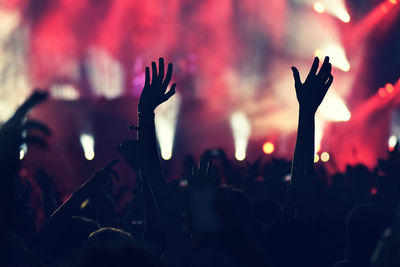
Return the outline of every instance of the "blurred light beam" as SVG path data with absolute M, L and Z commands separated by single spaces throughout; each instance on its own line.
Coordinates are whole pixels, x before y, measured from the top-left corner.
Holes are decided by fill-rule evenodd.
M 349 121 L 351 117 L 351 114 L 342 98 L 337 95 L 334 91 L 330 91 L 327 95 L 319 108 L 319 115 L 328 121 L 333 121 L 338 122 L 345 121 Z
M 176 130 L 177 120 L 178 112 L 179 114 L 180 102 L 181 100 L 179 94 L 176 93 L 173 97 L 166 102 L 159 106 L 156 110 L 155 122 L 156 132 L 162 158 L 165 160 L 169 160 L 172 156 L 174 139 Z
M 84 153 L 84 155 L 87 160 L 91 160 L 93 159 L 95 155 L 94 148 L 94 139 L 92 135 L 86 134 L 81 134 L 80 136 L 80 140 Z
M 243 112 L 237 111 L 231 115 L 230 119 L 230 123 L 233 134 L 235 147 L 235 158 L 239 161 L 243 161 L 246 157 L 246 151 L 251 131 L 251 127 L 250 122 L 247 117 Z

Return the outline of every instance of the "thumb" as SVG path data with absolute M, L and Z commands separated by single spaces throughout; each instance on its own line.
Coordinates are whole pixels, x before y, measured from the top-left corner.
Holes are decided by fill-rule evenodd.
M 295 83 L 295 86 L 297 86 L 301 84 L 300 76 L 299 72 L 296 67 L 291 67 L 292 70 Z

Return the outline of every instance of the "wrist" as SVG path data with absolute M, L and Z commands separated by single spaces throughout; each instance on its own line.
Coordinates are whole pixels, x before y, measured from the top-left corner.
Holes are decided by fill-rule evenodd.
M 299 114 L 303 116 L 310 116 L 314 117 L 316 112 L 316 109 L 311 108 L 307 107 L 304 107 L 300 106 L 299 109 Z
M 138 115 L 139 119 L 154 119 L 155 115 L 154 111 L 142 111 L 140 112 L 139 110 Z

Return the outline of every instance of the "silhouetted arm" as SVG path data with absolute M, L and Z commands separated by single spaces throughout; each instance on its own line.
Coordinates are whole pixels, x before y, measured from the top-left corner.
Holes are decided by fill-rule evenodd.
M 159 68 L 158 73 L 156 63 L 152 61 L 152 77 L 150 77 L 150 68 L 146 67 L 146 74 L 145 85 L 138 104 L 139 122 L 138 140 L 142 143 L 145 160 L 141 169 L 143 178 L 147 179 L 151 187 L 161 220 L 165 227 L 171 230 L 173 229 L 180 228 L 183 221 L 183 217 L 176 200 L 167 184 L 162 171 L 159 158 L 155 128 L 154 117 L 154 111 L 157 106 L 166 101 L 175 94 L 175 90 L 176 84 L 173 84 L 168 92 L 166 90 L 171 80 L 173 65 L 169 63 L 166 74 L 164 74 L 164 61 L 161 57 L 159 60 Z
M 50 218 L 50 222 L 55 221 L 59 222 L 70 218 L 74 215 L 80 211 L 82 203 L 90 198 L 99 191 L 100 188 L 105 184 L 111 184 L 113 180 L 113 175 L 115 179 L 119 180 L 118 175 L 112 168 L 120 160 L 114 160 L 101 170 L 97 172 L 86 182 L 73 193 L 70 198 L 66 201 L 52 214 Z
M 295 82 L 296 95 L 299 105 L 299 117 L 296 146 L 293 158 L 292 168 L 291 189 L 294 194 L 303 192 L 308 189 L 311 183 L 313 175 L 315 131 L 315 114 L 318 108 L 332 83 L 333 79 L 331 72 L 331 65 L 328 57 L 326 57 L 318 74 L 319 59 L 316 57 L 309 73 L 304 83 L 301 82 L 298 70 L 294 66 L 292 69 Z M 302 197 L 307 197 L 303 195 Z
M 165 232 L 167 239 L 166 254 L 167 260 L 170 264 L 174 265 L 179 257 L 186 240 L 183 230 L 184 217 L 180 210 L 177 202 L 165 179 L 162 171 L 158 152 L 154 118 L 154 111 L 156 107 L 169 99 L 175 92 L 176 85 L 172 84 L 171 89 L 167 91 L 168 86 L 171 80 L 173 64 L 168 64 L 167 73 L 164 72 L 164 60 L 160 57 L 158 73 L 156 63 L 152 61 L 152 75 L 150 75 L 150 69 L 146 66 L 145 75 L 145 84 L 139 101 L 138 108 L 139 125 L 137 146 L 140 151 L 137 153 L 128 151 L 128 147 L 123 145 L 131 143 L 132 148 L 136 146 L 131 141 L 123 142 L 119 150 L 134 168 L 135 161 L 138 165 L 141 179 L 143 184 L 142 191 L 145 207 L 147 209 L 146 220 L 155 220 L 155 214 L 157 214 L 157 219 L 161 224 Z M 158 224 L 154 221 L 146 221 L 149 232 L 152 224 Z

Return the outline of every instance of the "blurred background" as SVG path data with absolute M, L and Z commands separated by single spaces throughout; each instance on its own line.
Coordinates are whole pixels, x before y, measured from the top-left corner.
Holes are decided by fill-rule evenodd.
M 297 66 L 304 81 L 314 57 L 330 56 L 333 67 L 334 82 L 317 115 L 316 124 L 316 161 L 322 161 L 331 172 L 342 170 L 349 164 L 363 163 L 369 167 L 375 166 L 378 158 L 384 158 L 395 146 L 400 135 L 400 4 L 398 0 L 202 0 L 84 0 L 0 0 L 0 122 L 4 122 L 35 87 L 48 90 L 51 96 L 49 100 L 32 112 L 31 116 L 47 124 L 53 132 L 47 151 L 31 148 L 25 155 L 26 172 L 46 164 L 45 168 L 56 177 L 60 192 L 71 192 L 94 171 L 118 156 L 116 148 L 122 140 L 137 137 L 127 126 L 137 124 L 137 103 L 144 81 L 144 68 L 161 56 L 174 64 L 173 81 L 177 83 L 177 93 L 171 100 L 159 107 L 156 113 L 157 134 L 164 166 L 172 178 L 180 172 L 178 167 L 186 154 L 191 154 L 198 158 L 207 149 L 223 148 L 229 158 L 243 164 L 262 156 L 290 159 L 294 150 L 298 110 L 290 66 Z M 122 174 L 131 175 L 128 166 L 120 162 L 118 169 Z

